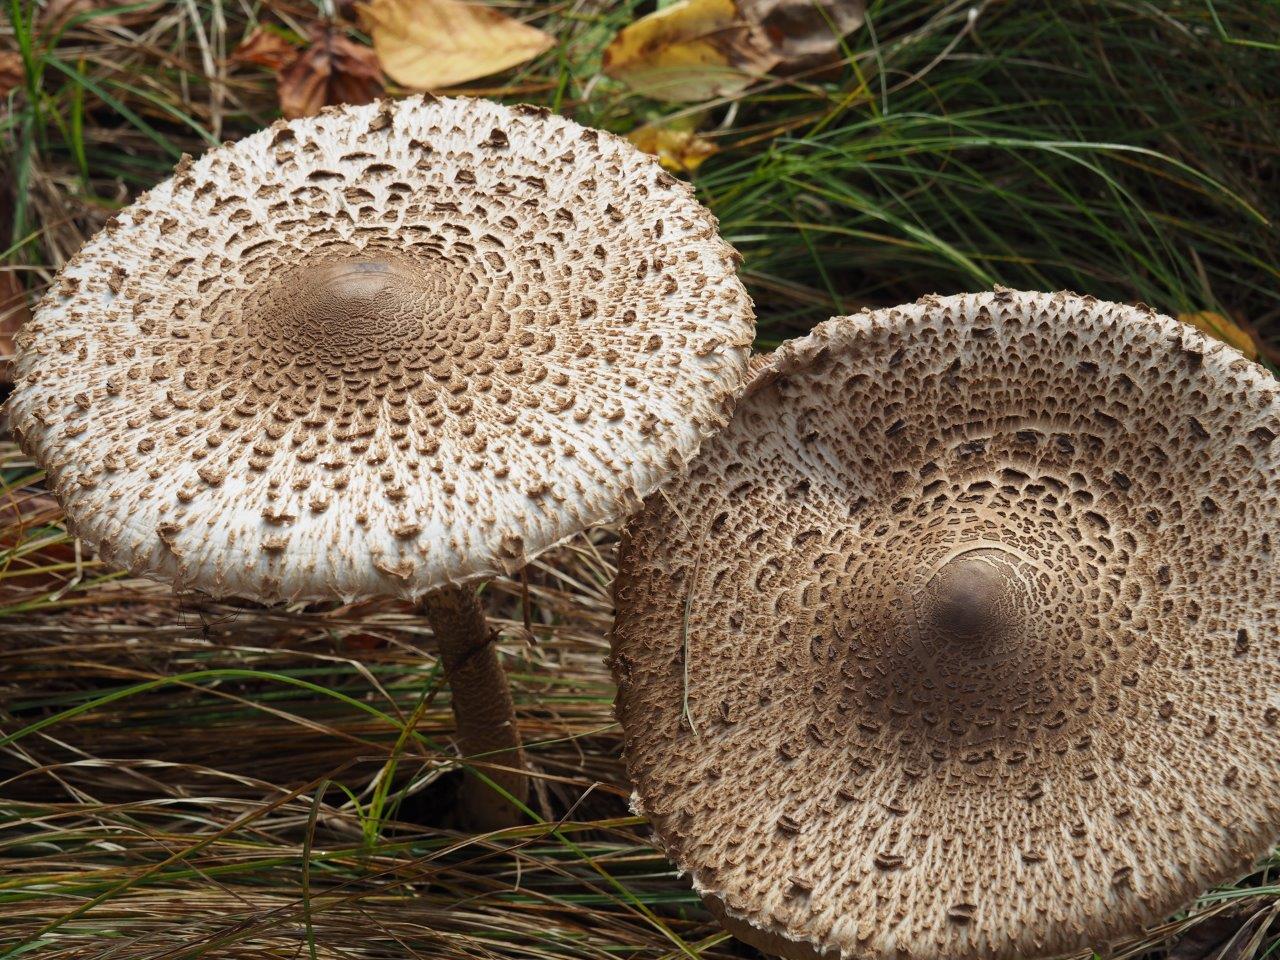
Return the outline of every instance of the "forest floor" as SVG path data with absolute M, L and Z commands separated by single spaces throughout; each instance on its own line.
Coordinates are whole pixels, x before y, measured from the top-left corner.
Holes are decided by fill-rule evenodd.
M 718 958 L 758 956 L 719 929 L 630 812 L 606 659 L 615 532 L 596 529 L 486 589 L 536 779 L 538 822 L 486 836 L 454 830 L 447 815 L 458 774 L 447 688 L 441 685 L 429 629 L 409 605 L 392 601 L 270 609 L 185 596 L 110 569 L 78 548 L 34 465 L 0 434 L 0 958 L 400 958 L 409 957 Z M 1077 290 L 1190 318 L 1277 369 L 1280 335 L 1280 4 L 1226 0 L 923 3 L 877 0 L 841 50 L 841 64 L 810 75 L 771 78 L 693 104 L 652 100 L 602 73 L 603 50 L 654 3 L 566 0 L 501 7 L 549 33 L 555 43 L 517 68 L 452 91 L 545 104 L 584 123 L 632 136 L 649 124 L 741 253 L 764 350 L 833 314 L 990 286 Z M 336 101 L 352 90 L 407 91 L 357 63 L 301 79 L 291 67 L 323 40 L 371 50 L 350 5 L 321 10 L 301 0 L 179 0 L 110 5 L 103 0 L 12 0 L 0 30 L 0 351 L 59 266 L 121 206 L 168 175 L 177 160 L 271 123 L 289 96 Z M 1117 956 L 1264 958 L 1280 947 L 1280 858 L 1238 884 L 1208 892 L 1191 911 L 1125 944 L 1096 946 Z M 274 54 L 246 44 L 265 23 Z

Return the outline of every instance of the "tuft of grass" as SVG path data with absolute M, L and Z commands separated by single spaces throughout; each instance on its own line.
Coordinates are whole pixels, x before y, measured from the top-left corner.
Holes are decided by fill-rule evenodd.
M 1274 345 L 1280 334 L 1280 166 L 1280 53 L 1230 42 L 1220 34 L 1280 37 L 1280 8 L 1275 5 L 1067 1 L 1053 4 L 953 3 L 927 8 L 906 1 L 871 4 L 872 29 L 852 36 L 852 66 L 844 84 L 797 92 L 783 85 L 740 106 L 738 129 L 724 132 L 725 153 L 704 165 L 699 183 L 729 238 L 743 250 L 768 337 L 791 335 L 830 313 L 1003 284 L 1022 289 L 1073 289 L 1122 302 L 1144 301 L 1168 313 L 1210 308 L 1234 315 Z

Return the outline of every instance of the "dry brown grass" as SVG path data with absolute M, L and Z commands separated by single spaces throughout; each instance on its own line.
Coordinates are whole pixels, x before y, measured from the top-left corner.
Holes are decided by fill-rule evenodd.
M 320 609 L 273 610 L 176 597 L 163 586 L 113 575 L 89 557 L 77 561 L 48 498 L 20 480 L 6 489 L 5 543 L 19 544 L 0 580 L 0 731 L 14 739 L 0 750 L 0 945 L 32 941 L 46 957 L 280 956 L 315 946 L 316 956 L 661 955 L 721 939 L 628 812 L 605 658 L 612 537 L 602 530 L 557 551 L 528 570 L 528 631 L 521 582 L 501 579 L 490 587 L 490 606 L 516 690 L 520 724 L 538 780 L 535 804 L 543 822 L 489 836 L 462 835 L 449 827 L 449 793 L 458 763 L 450 745 L 452 717 L 434 667 L 429 630 L 407 605 L 390 602 Z M 9 443 L 0 448 L 0 471 L 29 472 Z M 382 781 L 392 784 L 382 814 L 370 809 Z
M 0 846 L 0 955 L 83 960 L 187 958 L 599 957 L 754 956 L 752 950 L 724 937 L 629 813 L 606 659 L 614 537 L 601 529 L 549 554 L 528 570 L 528 607 L 520 580 L 495 580 L 489 602 L 515 688 L 519 722 L 537 780 L 534 803 L 541 822 L 487 836 L 461 833 L 450 826 L 450 798 L 459 763 L 451 747 L 452 717 L 435 668 L 430 632 L 413 610 L 398 602 L 276 610 L 175 596 L 163 586 L 118 575 L 81 555 L 57 526 L 60 515 L 12 444 L 0 444 L 0 470 L 5 472 L 3 543 L 15 545 L 0 576 Z M 1280 905 L 1271 865 L 1242 886 L 1208 895 L 1196 911 L 1117 949 L 1120 957 L 1139 957 L 1245 901 L 1252 915 Z M 379 813 L 376 798 L 385 782 L 387 802 Z

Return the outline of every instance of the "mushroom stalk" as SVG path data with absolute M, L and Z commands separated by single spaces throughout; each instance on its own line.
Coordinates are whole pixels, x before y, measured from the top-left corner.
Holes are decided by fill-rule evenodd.
M 441 664 L 450 687 L 460 753 L 464 758 L 473 759 L 488 779 L 523 804 L 528 798 L 529 787 L 509 683 L 494 646 L 495 635 L 489 628 L 482 605 L 473 588 L 447 586 L 424 597 L 423 609 L 436 637 Z M 470 826 L 484 830 L 501 829 L 520 821 L 520 808 L 478 776 L 468 770 L 459 795 L 459 815 Z

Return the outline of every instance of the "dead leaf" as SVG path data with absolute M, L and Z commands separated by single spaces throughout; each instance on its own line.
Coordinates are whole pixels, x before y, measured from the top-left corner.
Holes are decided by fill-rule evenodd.
M 15 51 L 0 51 L 0 100 L 6 99 L 11 91 L 25 83 L 25 67 L 21 55 Z
M 650 123 L 632 130 L 626 137 L 639 149 L 657 157 L 661 165 L 667 170 L 678 173 L 693 172 L 709 157 L 719 151 L 714 143 L 700 136 L 693 129 L 681 129 L 675 126 Z
M 384 648 L 388 645 L 385 639 L 369 633 L 355 633 L 343 637 L 340 642 L 342 649 L 347 652 L 356 654 L 367 653 Z
M 480 3 L 457 0 L 375 0 L 357 7 L 362 23 L 367 27 L 381 66 L 394 81 L 412 89 L 431 90 L 448 87 L 507 70 L 540 54 L 555 44 L 553 36 Z
M 734 0 L 682 0 L 643 17 L 621 30 L 604 51 L 603 70 L 645 96 L 671 102 L 691 102 L 736 95 L 772 68 L 781 60 L 762 30 L 741 16 Z
M 15 351 L 13 337 L 30 317 L 26 294 L 17 273 L 11 270 L 0 270 L 0 383 L 7 383 L 11 378 L 11 364 Z
M 237 63 L 246 63 L 265 67 L 277 73 L 285 69 L 301 56 L 299 49 L 278 33 L 258 24 L 252 32 L 243 38 L 232 53 L 230 59 Z
M 1179 937 L 1167 953 L 1168 960 L 1249 960 L 1256 955 L 1258 948 L 1280 909 L 1280 904 L 1265 905 L 1256 900 L 1250 900 L 1211 914 L 1192 926 Z
M 300 56 L 278 76 L 278 92 L 282 111 L 285 117 L 292 118 L 314 115 L 325 106 L 340 104 L 364 104 L 378 99 L 384 91 L 383 77 L 373 50 L 350 40 L 342 33 L 329 26 L 318 25 L 312 28 L 311 43 Z
M 30 317 L 27 295 L 18 273 L 14 270 L 0 268 L 0 383 L 10 383 L 12 372 L 12 359 L 15 353 L 14 336 L 21 327 Z M 0 250 L 6 250 L 13 244 L 12 231 L 14 215 L 13 203 L 14 187 L 10 177 L 4 175 L 0 180 Z
M 842 40 L 863 25 L 865 13 L 865 0 L 738 0 L 739 13 L 743 18 L 761 28 L 780 59 L 772 72 L 791 73 L 820 67 L 837 62 L 843 58 Z
M 1260 353 L 1257 345 L 1248 332 L 1228 317 L 1214 311 L 1200 311 L 1196 312 L 1178 314 L 1177 319 L 1198 329 L 1208 335 L 1224 342 L 1236 348 L 1247 357 L 1253 360 L 1259 359 Z

